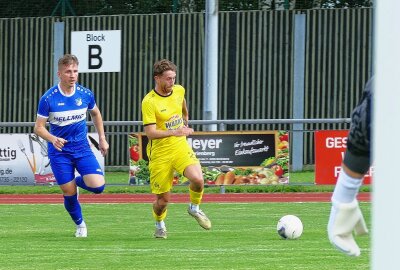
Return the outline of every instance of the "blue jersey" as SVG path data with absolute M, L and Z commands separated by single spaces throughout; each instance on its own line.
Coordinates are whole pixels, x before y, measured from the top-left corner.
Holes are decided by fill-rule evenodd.
M 93 110 L 96 105 L 94 95 L 92 91 L 76 83 L 75 85 L 73 93 L 69 95 L 64 94 L 59 85 L 53 86 L 40 98 L 37 115 L 38 117 L 47 118 L 50 125 L 50 133 L 55 136 L 62 138 L 68 141 L 63 148 L 63 152 L 75 152 L 77 147 L 84 145 L 88 145 L 87 138 L 86 116 L 88 110 Z M 49 153 L 58 152 L 50 142 L 49 144 Z

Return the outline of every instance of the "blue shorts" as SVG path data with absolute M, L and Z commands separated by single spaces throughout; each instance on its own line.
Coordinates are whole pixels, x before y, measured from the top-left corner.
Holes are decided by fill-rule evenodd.
M 62 185 L 71 181 L 75 178 L 75 168 L 81 176 L 89 174 L 97 174 L 104 175 L 102 170 L 95 156 L 89 147 L 86 149 L 81 149 L 76 153 L 68 153 L 60 152 L 49 154 L 49 157 L 52 170 L 58 185 Z

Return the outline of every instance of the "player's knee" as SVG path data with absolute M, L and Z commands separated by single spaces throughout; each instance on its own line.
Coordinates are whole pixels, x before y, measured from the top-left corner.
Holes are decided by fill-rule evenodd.
M 204 185 L 204 180 L 202 176 L 197 176 L 199 177 L 195 177 L 191 179 L 190 180 L 190 181 L 195 188 L 196 189 L 202 189 Z
M 92 188 L 91 188 L 93 193 L 98 194 L 102 193 L 103 192 L 105 188 L 105 184 L 102 185 L 98 187 Z
M 158 205 L 163 206 L 167 206 L 169 202 L 169 198 L 160 198 L 158 201 Z
M 351 176 L 357 178 L 359 178 L 365 175 L 368 171 L 371 164 L 370 155 L 368 154 L 358 155 L 360 154 L 354 154 L 352 151 L 348 150 L 345 153 L 344 159 L 343 160 L 343 164 L 346 165 L 347 169 L 346 173 Z M 357 175 L 351 175 L 352 173 Z
M 169 198 L 163 197 L 159 197 L 155 202 L 155 208 L 159 209 L 162 213 L 164 211 L 167 206 L 169 202 Z

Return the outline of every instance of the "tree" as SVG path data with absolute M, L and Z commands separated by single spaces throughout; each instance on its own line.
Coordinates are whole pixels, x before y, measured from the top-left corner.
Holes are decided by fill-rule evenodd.
M 373 4 L 373 0 L 292 0 L 290 1 L 295 2 L 295 9 L 302 9 L 323 8 L 353 8 L 368 7 L 372 7 Z
M 65 15 L 70 16 L 75 14 L 78 16 L 103 15 L 134 14 L 153 14 L 157 13 L 188 12 L 204 12 L 206 0 L 32 0 L 28 1 L 22 0 L 0 0 L 0 18 L 27 17 L 61 16 Z M 371 7 L 374 0 L 218 0 L 219 11 L 261 10 L 290 9 L 335 8 L 348 8 Z M 59 1 L 64 1 L 64 4 L 70 4 L 74 12 L 69 9 L 64 9 L 65 14 L 62 14 L 62 10 L 59 5 Z
M 321 7 L 324 8 L 353 8 L 368 7 L 372 7 L 373 3 L 372 4 L 372 0 L 322 0 Z

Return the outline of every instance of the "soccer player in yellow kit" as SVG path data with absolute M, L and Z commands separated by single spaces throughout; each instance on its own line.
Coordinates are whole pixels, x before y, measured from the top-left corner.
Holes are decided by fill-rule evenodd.
M 153 68 L 153 72 L 155 83 L 155 88 L 150 91 L 144 98 L 142 102 L 142 110 L 144 130 L 149 140 L 147 147 L 147 154 L 149 159 L 150 181 L 152 193 L 156 194 L 156 199 L 153 204 L 153 216 L 156 221 L 156 227 L 154 235 L 157 238 L 167 238 L 167 232 L 164 220 L 167 214 L 167 206 L 170 199 L 174 170 L 180 173 L 189 179 L 190 202 L 188 209 L 188 213 L 197 220 L 200 226 L 207 230 L 211 228 L 211 222 L 199 207 L 201 202 L 204 189 L 204 182 L 200 164 L 193 151 L 187 142 L 186 137 L 193 133 L 193 129 L 187 126 L 188 118 L 188 113 L 185 98 L 184 99 L 185 90 L 181 85 L 175 85 L 176 72 L 177 68 L 171 61 L 165 59 L 155 62 Z

